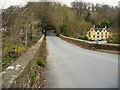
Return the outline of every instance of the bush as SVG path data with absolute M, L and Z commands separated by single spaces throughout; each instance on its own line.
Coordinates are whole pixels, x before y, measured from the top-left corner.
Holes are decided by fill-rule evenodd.
M 55 27 L 51 25 L 50 24 L 47 28 L 47 30 L 55 30 L 57 28 Z
M 114 37 L 111 42 L 111 43 L 116 44 L 120 44 L 119 38 L 118 37 Z
M 54 33 L 56 33 L 56 30 L 54 30 Z
M 10 30 L 3 32 L 4 35 L 9 36 L 10 36 Z
M 89 39 L 89 41 L 94 41 L 91 39 Z
M 28 39 L 31 40 L 32 40 L 32 33 L 28 33 Z
M 59 28 L 62 35 L 66 35 L 67 25 L 63 23 L 59 25 L 58 28 Z
M 78 37 L 78 39 L 89 40 L 87 36 L 86 35 L 82 35 Z
M 37 64 L 40 66 L 45 66 L 46 65 L 44 61 L 44 59 L 40 58 L 38 58 L 38 60 Z
M 60 35 L 57 31 L 56 36 L 60 36 Z
M 71 36 L 67 35 L 65 36 L 69 37 Z

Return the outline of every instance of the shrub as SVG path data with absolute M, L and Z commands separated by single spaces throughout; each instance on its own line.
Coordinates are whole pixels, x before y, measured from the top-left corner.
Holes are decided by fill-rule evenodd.
M 56 33 L 56 30 L 54 30 L 54 33 Z
M 31 40 L 32 40 L 32 33 L 28 33 L 28 39 Z
M 60 30 L 61 34 L 66 35 L 67 25 L 63 23 L 58 26 L 58 27 Z
M 57 31 L 56 36 L 60 36 L 60 35 Z
M 41 65 L 45 66 L 45 64 L 44 59 L 40 58 L 38 58 L 38 60 L 37 64 L 40 66 L 43 66 Z
M 119 38 L 118 37 L 114 37 L 111 42 L 111 43 L 116 44 L 120 44 Z
M 36 77 L 37 76 L 33 75 L 32 74 L 31 79 L 32 84 L 36 82 Z
M 89 40 L 87 36 L 86 35 L 82 35 L 78 37 L 78 39 Z
M 69 37 L 71 36 L 67 35 L 65 36 Z
M 94 41 L 91 39 L 89 39 L 89 41 Z
M 3 32 L 4 35 L 9 36 L 10 36 L 10 30 Z

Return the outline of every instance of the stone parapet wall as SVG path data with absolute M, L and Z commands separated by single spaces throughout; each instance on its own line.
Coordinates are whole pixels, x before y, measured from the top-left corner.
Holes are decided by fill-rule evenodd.
M 79 46 L 83 46 L 84 48 L 93 49 L 101 49 L 108 50 L 119 51 L 120 47 L 120 45 L 118 44 L 107 44 L 109 43 L 105 44 L 100 44 L 89 41 L 78 39 L 73 38 L 64 36 L 62 35 L 60 35 L 60 39 L 61 38 L 65 40 L 73 43 Z
M 40 54 L 44 38 L 45 38 L 44 34 L 39 41 L 26 52 L 21 56 L 11 65 L 2 72 L 1 73 L 0 78 L 2 75 L 2 88 L 30 88 L 31 86 L 32 80 L 31 82 L 31 77 L 33 74 L 35 70 L 37 64 L 37 60 Z

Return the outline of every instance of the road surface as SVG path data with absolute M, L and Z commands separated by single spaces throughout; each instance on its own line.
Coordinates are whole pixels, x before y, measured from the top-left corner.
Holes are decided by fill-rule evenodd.
M 53 31 L 48 31 L 47 34 L 47 46 L 48 52 L 47 63 L 45 71 L 45 79 L 46 79 L 44 87 L 49 88 L 117 88 L 118 86 L 118 56 L 116 55 L 94 51 L 89 50 L 81 48 L 77 46 L 70 44 L 63 40 L 62 40 L 54 35 L 52 32 Z

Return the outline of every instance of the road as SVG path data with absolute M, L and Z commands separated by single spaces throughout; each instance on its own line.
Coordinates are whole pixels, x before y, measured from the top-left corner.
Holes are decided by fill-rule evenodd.
M 117 88 L 118 86 L 118 56 L 116 55 L 94 51 L 89 50 L 81 48 L 77 46 L 70 44 L 63 40 L 62 40 L 54 35 L 52 32 L 53 31 L 48 31 L 47 34 L 47 46 L 48 52 L 47 63 L 45 71 L 45 79 L 46 79 L 44 87 L 49 88 Z

